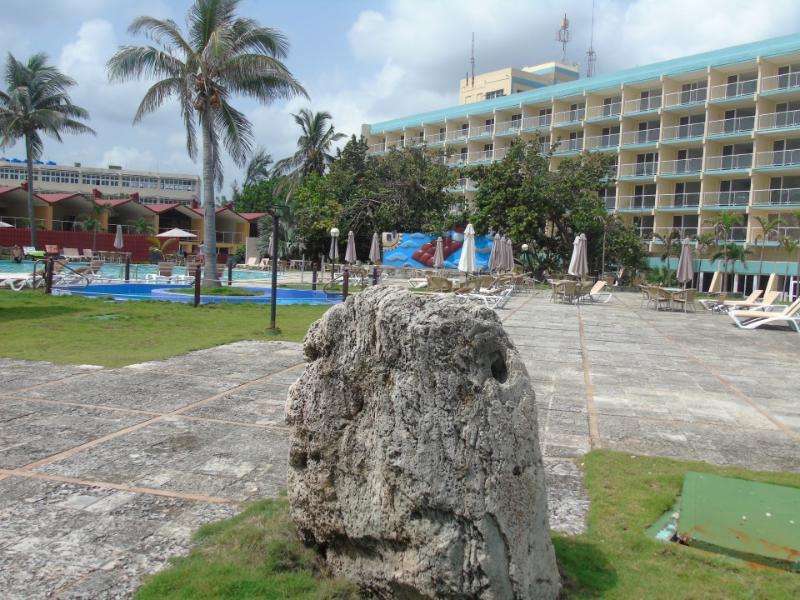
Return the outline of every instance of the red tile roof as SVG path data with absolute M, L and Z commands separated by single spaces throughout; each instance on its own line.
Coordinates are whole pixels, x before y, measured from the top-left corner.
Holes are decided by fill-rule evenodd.
M 238 214 L 243 217 L 249 221 L 257 220 L 269 214 L 265 212 L 243 212 Z
M 69 199 L 75 197 L 80 197 L 84 199 L 88 200 L 87 195 L 80 193 L 38 193 L 37 195 L 44 200 L 50 204 L 54 204 L 64 200 Z
M 147 204 L 146 206 L 156 213 L 162 213 L 166 211 L 181 205 L 178 203 L 171 204 Z

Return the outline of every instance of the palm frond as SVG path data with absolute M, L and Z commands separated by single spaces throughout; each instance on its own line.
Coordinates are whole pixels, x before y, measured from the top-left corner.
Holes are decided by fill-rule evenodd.
M 110 58 L 106 65 L 109 80 L 124 82 L 143 78 L 147 79 L 158 78 L 175 78 L 185 75 L 186 65 L 179 59 L 160 49 L 150 46 L 121 46 L 117 52 Z

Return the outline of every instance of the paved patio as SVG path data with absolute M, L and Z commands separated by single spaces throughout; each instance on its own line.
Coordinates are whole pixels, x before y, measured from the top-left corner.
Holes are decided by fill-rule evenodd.
M 202 524 L 232 515 L 241 501 L 275 494 L 283 485 L 287 445 L 282 411 L 287 389 L 303 369 L 300 344 L 243 342 L 116 370 L 64 366 L 0 359 L 0 596 L 4 598 L 97 598 L 130 596 L 143 575 L 161 569 L 168 557 L 186 551 L 192 532 Z M 725 316 L 658 313 L 640 308 L 637 296 L 622 294 L 608 304 L 576 307 L 550 304 L 545 297 L 516 297 L 500 315 L 527 363 L 536 390 L 542 446 L 548 476 L 551 523 L 558 531 L 581 532 L 588 505 L 575 459 L 593 446 L 766 469 L 800 470 L 800 372 L 796 369 L 800 335 L 787 331 L 739 331 Z

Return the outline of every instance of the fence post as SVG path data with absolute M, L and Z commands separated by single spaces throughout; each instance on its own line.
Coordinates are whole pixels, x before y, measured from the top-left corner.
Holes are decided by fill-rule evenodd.
M 194 307 L 196 307 L 200 304 L 201 280 L 201 269 L 199 264 L 197 264 L 195 272 L 194 293 Z
M 314 263 L 312 269 L 312 290 L 316 292 L 317 286 L 317 280 L 318 276 L 317 267 L 316 263 Z
M 349 282 L 349 277 L 350 273 L 349 271 L 349 267 L 345 267 L 343 273 L 342 296 L 342 301 L 346 300 L 348 294 Z
M 48 258 L 45 264 L 45 294 L 52 294 L 53 272 L 53 258 Z
M 377 285 L 378 283 L 378 270 L 377 266 L 373 266 L 373 286 Z
M 126 256 L 125 265 L 125 270 L 124 279 L 127 284 L 130 280 L 130 256 Z
M 234 261 L 235 263 L 235 258 L 233 257 L 229 257 L 228 260 L 228 267 L 227 271 L 228 279 L 228 286 L 231 287 L 232 285 L 233 276 L 232 276 Z

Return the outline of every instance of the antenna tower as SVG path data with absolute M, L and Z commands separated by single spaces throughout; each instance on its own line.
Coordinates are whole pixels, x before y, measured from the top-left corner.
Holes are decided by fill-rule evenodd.
M 565 14 L 561 21 L 560 29 L 556 33 L 556 39 L 562 46 L 562 57 L 561 62 L 566 64 L 566 52 L 567 44 L 570 40 L 571 37 L 569 29 L 569 21 L 565 12 Z
M 474 88 L 475 68 L 475 35 L 472 31 L 471 54 L 470 60 L 471 70 L 471 83 Z
M 593 0 L 592 3 L 592 18 L 591 23 L 590 46 L 586 54 L 587 68 L 586 76 L 589 78 L 593 76 L 596 68 L 596 53 L 593 48 L 594 19 L 594 15 L 595 1 Z

